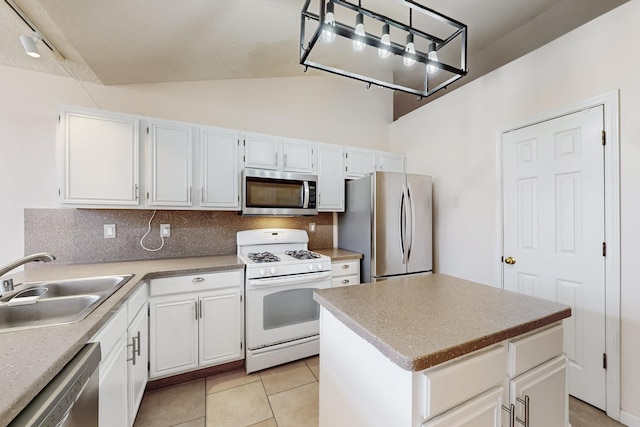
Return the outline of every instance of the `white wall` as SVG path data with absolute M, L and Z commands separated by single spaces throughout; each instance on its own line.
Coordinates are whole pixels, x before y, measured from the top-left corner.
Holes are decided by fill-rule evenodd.
M 388 149 L 388 126 L 392 119 L 392 92 L 374 88 L 367 90 L 364 84 L 333 76 L 305 76 L 294 78 L 192 82 L 140 85 L 106 86 L 84 83 L 91 95 L 103 109 L 162 118 L 310 140 L 384 150 Z M 0 266 L 24 254 L 24 208 L 43 208 L 58 207 L 55 165 L 55 106 L 59 103 L 99 109 L 79 83 L 73 79 L 0 66 Z
M 640 427 L 640 299 L 640 187 L 640 80 L 638 73 L 640 62 L 637 49 L 640 38 L 640 0 L 633 0 L 624 5 L 541 48 L 401 118 L 390 126 L 390 150 L 407 152 L 408 172 L 425 173 L 434 176 L 435 237 L 436 270 L 488 284 L 499 285 L 500 232 L 497 177 L 499 166 L 497 160 L 496 131 L 506 126 L 525 121 L 544 112 L 615 90 L 620 89 L 621 199 L 621 317 L 621 401 L 623 421 Z M 460 207 L 452 207 L 453 197 L 460 197 Z

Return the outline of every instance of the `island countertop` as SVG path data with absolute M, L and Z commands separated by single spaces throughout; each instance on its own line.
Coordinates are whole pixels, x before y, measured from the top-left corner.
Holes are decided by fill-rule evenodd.
M 531 331 L 571 316 L 571 308 L 565 305 L 492 287 L 446 275 L 430 275 L 399 278 L 368 284 L 319 290 L 315 291 L 314 298 L 320 305 L 400 367 L 410 371 L 419 371 L 502 341 Z

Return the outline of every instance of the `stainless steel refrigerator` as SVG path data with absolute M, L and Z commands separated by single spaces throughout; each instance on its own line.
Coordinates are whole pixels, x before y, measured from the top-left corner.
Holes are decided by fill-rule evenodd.
M 338 225 L 338 244 L 340 248 L 364 254 L 361 264 L 361 282 L 366 283 L 379 279 L 432 271 L 432 181 L 431 176 L 385 172 L 375 172 L 370 175 L 346 183 L 345 213 L 339 214 Z

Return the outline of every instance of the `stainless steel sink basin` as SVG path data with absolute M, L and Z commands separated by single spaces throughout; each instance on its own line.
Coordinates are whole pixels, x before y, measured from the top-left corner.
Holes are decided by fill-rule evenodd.
M 0 333 L 24 329 L 72 323 L 84 319 L 104 301 L 128 281 L 134 275 L 116 275 L 73 279 L 24 283 L 16 286 L 16 292 L 0 301 Z

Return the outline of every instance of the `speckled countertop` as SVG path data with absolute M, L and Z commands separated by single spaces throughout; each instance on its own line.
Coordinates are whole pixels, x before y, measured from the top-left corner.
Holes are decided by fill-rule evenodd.
M 7 425 L 74 356 L 112 315 L 116 312 L 142 280 L 153 278 L 225 270 L 244 269 L 244 263 L 235 255 L 166 259 L 142 261 L 102 263 L 98 264 L 44 264 L 7 277 L 13 277 L 16 284 L 34 281 L 133 273 L 134 277 L 84 319 L 72 324 L 39 328 L 12 332 L 0 333 L 0 426 Z
M 319 290 L 314 293 L 314 299 L 356 333 L 374 346 L 383 354 L 403 369 L 414 371 L 419 371 L 493 344 L 531 331 L 570 316 L 572 311 L 565 305 L 511 292 L 446 275 L 435 274 L 395 279 L 358 286 L 350 286 Z
M 314 249 L 313 251 L 329 257 L 330 257 L 332 261 L 339 261 L 358 260 L 363 258 L 362 254 L 342 249 L 336 248 L 327 248 L 323 249 Z

